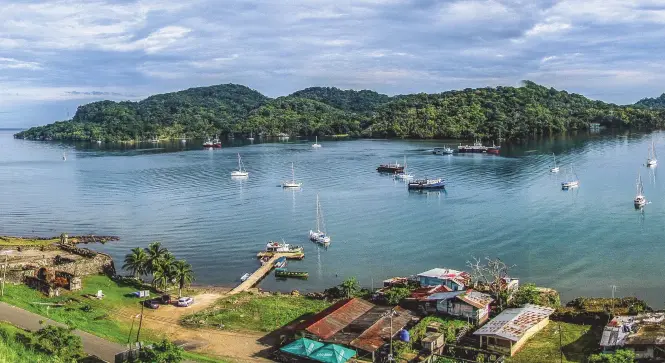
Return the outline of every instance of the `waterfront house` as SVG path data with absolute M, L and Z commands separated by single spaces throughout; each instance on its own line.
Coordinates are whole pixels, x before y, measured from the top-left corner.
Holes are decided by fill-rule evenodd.
M 419 300 L 424 303 L 426 312 L 435 312 L 439 314 L 449 315 L 468 320 L 476 324 L 481 324 L 489 318 L 490 304 L 494 301 L 490 295 L 470 289 L 462 291 L 436 292 Z
M 442 285 L 446 286 L 452 291 L 464 290 L 470 281 L 470 276 L 467 272 L 443 268 L 435 268 L 421 273 L 416 276 L 422 288 L 423 287 Z
M 601 338 L 600 345 L 604 351 L 609 352 L 619 349 L 629 349 L 635 352 L 636 358 L 641 359 L 648 359 L 661 360 L 665 359 L 665 312 L 651 312 L 637 315 L 638 316 L 616 316 L 605 327 Z
M 512 356 L 525 344 L 528 339 L 546 326 L 549 322 L 549 316 L 554 312 L 553 308 L 530 304 L 527 304 L 522 307 L 506 309 L 493 319 L 488 322 L 472 334 L 480 337 L 480 348 L 498 352 L 507 355 Z

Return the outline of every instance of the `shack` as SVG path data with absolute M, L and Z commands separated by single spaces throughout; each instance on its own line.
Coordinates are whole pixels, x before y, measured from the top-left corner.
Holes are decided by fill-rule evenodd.
M 443 285 L 449 288 L 451 291 L 464 290 L 470 281 L 470 276 L 467 272 L 444 268 L 435 268 L 416 275 L 421 286 L 422 287 Z
M 480 337 L 480 348 L 498 352 L 507 355 L 513 356 L 526 342 L 532 336 L 546 326 L 549 322 L 549 316 L 554 312 L 553 308 L 530 304 L 527 304 L 522 307 L 506 309 L 472 334 Z
M 463 291 L 457 291 L 433 293 L 420 299 L 426 312 L 449 315 L 469 320 L 475 324 L 481 324 L 489 318 L 490 304 L 494 301 L 490 295 L 470 289 Z
M 636 358 L 641 359 L 655 359 L 660 360 L 665 359 L 665 312 L 652 312 L 636 315 L 638 316 L 615 316 L 605 327 L 601 338 L 600 345 L 606 352 L 618 349 L 629 349 L 635 352 Z

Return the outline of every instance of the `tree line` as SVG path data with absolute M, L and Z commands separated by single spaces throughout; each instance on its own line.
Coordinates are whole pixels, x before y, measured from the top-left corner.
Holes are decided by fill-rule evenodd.
M 177 285 L 178 289 L 179 297 L 182 296 L 182 289 L 189 284 L 194 281 L 194 274 L 191 265 L 183 260 L 176 260 L 175 256 L 158 242 L 154 242 L 144 249 L 137 247 L 132 249 L 130 253 L 125 256 L 123 268 L 131 273 L 137 279 L 144 275 L 151 275 L 152 279 L 151 283 L 153 287 L 161 289 L 163 291 L 172 285 Z
M 633 105 L 622 106 L 589 99 L 581 95 L 542 86 L 530 81 L 524 81 L 520 87 L 491 87 L 459 90 L 433 94 L 422 93 L 389 97 L 372 91 L 341 90 L 333 87 L 310 87 L 287 96 L 271 99 L 245 86 L 232 84 L 196 88 L 153 96 L 138 102 L 99 101 L 80 106 L 72 119 L 30 129 L 17 133 L 15 137 L 36 140 L 82 140 L 115 142 L 161 138 L 202 138 L 228 134 L 273 136 L 282 133 L 303 136 L 345 134 L 356 137 L 499 139 L 519 139 L 535 135 L 554 134 L 589 128 L 592 122 L 611 127 L 654 129 L 665 126 L 665 95 L 655 99 L 644 99 Z

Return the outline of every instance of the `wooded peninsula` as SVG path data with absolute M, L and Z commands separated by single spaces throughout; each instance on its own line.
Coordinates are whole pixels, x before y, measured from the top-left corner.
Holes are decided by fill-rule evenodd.
M 113 142 L 133 141 L 153 139 L 201 138 L 232 134 L 240 136 L 257 135 L 273 136 L 281 133 L 304 136 L 345 134 L 353 137 L 495 139 L 513 140 L 532 136 L 588 129 L 593 122 L 608 127 L 655 129 L 665 127 L 665 94 L 657 98 L 646 98 L 633 105 L 619 105 L 591 100 L 581 95 L 542 86 L 530 81 L 523 81 L 521 87 L 470 88 L 434 94 L 421 93 L 417 94 L 390 96 L 367 90 L 357 91 L 326 87 L 310 87 L 287 96 L 271 99 L 243 85 L 230 84 L 193 88 L 177 92 L 154 95 L 138 102 L 126 101 L 99 101 L 80 106 L 72 119 L 32 128 L 18 133 L 14 137 L 35 140 L 81 140 Z

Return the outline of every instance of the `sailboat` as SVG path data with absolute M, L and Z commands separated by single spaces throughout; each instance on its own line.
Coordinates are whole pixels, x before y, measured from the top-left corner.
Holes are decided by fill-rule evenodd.
M 248 172 L 244 169 L 242 161 L 240 156 L 238 152 L 237 157 L 238 155 L 238 170 L 235 170 L 231 172 L 231 176 L 234 177 L 246 177 L 248 176 Z
M 559 167 L 557 166 L 555 154 L 553 152 L 553 159 L 554 165 L 550 170 L 550 172 L 555 173 L 559 172 Z
M 648 203 L 644 195 L 643 185 L 641 177 L 641 176 L 638 172 L 638 176 L 636 186 L 636 195 L 634 199 L 634 204 L 636 208 L 638 208 L 643 206 Z
M 574 188 L 579 186 L 579 181 L 576 175 L 573 170 L 572 166 L 571 164 L 570 174 L 569 176 L 567 172 L 566 178 L 567 180 L 561 183 L 563 191 L 564 190 L 568 190 L 566 189 Z
M 651 148 L 650 146 L 649 152 L 649 156 L 647 160 L 646 166 L 649 167 L 653 167 L 657 166 L 657 157 L 656 155 L 654 142 L 652 140 Z
M 62 159 L 64 161 L 66 161 L 67 160 L 66 156 L 66 152 L 63 152 Z
M 314 148 L 318 148 L 322 147 L 322 145 L 318 143 L 318 136 L 315 136 L 315 143 L 311 145 Z
M 394 176 L 397 178 L 405 180 L 408 179 L 412 179 L 413 177 L 413 175 L 408 173 L 406 169 L 407 165 L 406 162 L 406 156 L 404 156 L 404 167 L 401 172 L 396 172 Z
M 183 134 L 181 137 L 181 138 L 180 142 L 184 144 L 188 141 L 187 140 Z
M 285 181 L 282 183 L 282 187 L 285 188 L 297 188 L 301 187 L 302 183 L 298 182 L 295 181 L 294 166 L 292 162 L 292 180 L 290 181 Z
M 327 235 L 325 231 L 325 227 L 323 219 L 323 215 L 319 200 L 319 196 L 317 193 L 316 212 L 317 216 L 316 217 L 316 231 L 310 230 L 309 233 L 309 237 L 311 241 L 315 242 L 320 244 L 327 245 L 331 242 L 331 238 Z
M 250 141 L 254 141 L 253 132 L 250 132 L 250 137 L 247 139 Z

